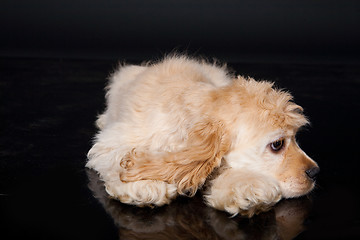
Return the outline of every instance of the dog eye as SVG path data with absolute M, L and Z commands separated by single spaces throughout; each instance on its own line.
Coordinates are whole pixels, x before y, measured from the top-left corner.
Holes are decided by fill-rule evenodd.
M 270 147 L 272 151 L 277 152 L 281 150 L 283 148 L 284 144 L 284 139 L 280 139 L 274 142 L 270 143 Z

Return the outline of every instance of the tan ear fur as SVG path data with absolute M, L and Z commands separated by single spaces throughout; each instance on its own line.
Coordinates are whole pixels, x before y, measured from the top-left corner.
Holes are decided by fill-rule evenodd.
M 158 180 L 177 184 L 179 194 L 185 194 L 194 195 L 199 187 L 203 184 L 212 171 L 221 164 L 221 160 L 224 154 L 229 150 L 230 144 L 229 137 L 224 128 L 223 124 L 219 122 L 212 122 L 208 121 L 199 123 L 191 130 L 187 143 L 187 147 L 181 151 L 177 152 L 170 152 L 159 154 L 149 154 L 142 152 L 131 151 L 124 157 L 122 165 L 127 170 L 120 175 L 120 179 L 125 182 L 143 180 Z

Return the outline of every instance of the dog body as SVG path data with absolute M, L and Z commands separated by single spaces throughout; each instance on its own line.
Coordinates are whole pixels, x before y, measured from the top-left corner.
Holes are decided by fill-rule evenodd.
M 140 66 L 123 66 L 112 75 L 107 94 L 107 109 L 96 121 L 100 130 L 93 146 L 89 152 L 87 167 L 92 168 L 99 172 L 109 194 L 122 202 L 141 206 L 150 205 L 160 206 L 168 203 L 179 194 L 193 195 L 207 182 L 205 198 L 208 205 L 234 214 L 238 213 L 252 215 L 274 204 L 283 197 L 287 198 L 301 196 L 312 190 L 314 186 L 314 178 L 319 169 L 316 163 L 307 156 L 297 145 L 295 139 L 296 131 L 308 122 L 302 114 L 302 108 L 291 101 L 291 95 L 285 92 L 273 89 L 272 84 L 233 76 L 227 72 L 226 68 L 181 56 L 173 56 L 155 64 Z

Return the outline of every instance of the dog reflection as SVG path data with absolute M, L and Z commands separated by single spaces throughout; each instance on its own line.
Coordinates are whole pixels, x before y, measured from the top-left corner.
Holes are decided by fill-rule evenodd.
M 303 223 L 308 216 L 311 205 L 311 201 L 307 198 L 284 200 L 277 204 L 274 208 L 267 212 L 260 214 L 249 219 L 239 216 L 232 218 L 226 213 L 206 206 L 199 195 L 192 198 L 179 198 L 170 205 L 158 208 L 139 208 L 123 204 L 115 200 L 109 198 L 104 189 L 103 183 L 94 170 L 87 170 L 89 181 L 89 188 L 93 193 L 94 197 L 102 204 L 106 211 L 113 219 L 119 230 L 119 239 L 155 239 L 159 240 L 172 239 L 230 239 L 234 240 L 253 239 L 292 239 L 305 230 Z

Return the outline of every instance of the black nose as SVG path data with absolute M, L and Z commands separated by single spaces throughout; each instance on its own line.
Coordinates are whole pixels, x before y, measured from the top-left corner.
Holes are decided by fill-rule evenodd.
M 316 177 L 320 171 L 320 168 L 318 167 L 313 167 L 305 171 L 307 175 L 310 179 L 315 180 L 316 178 Z

